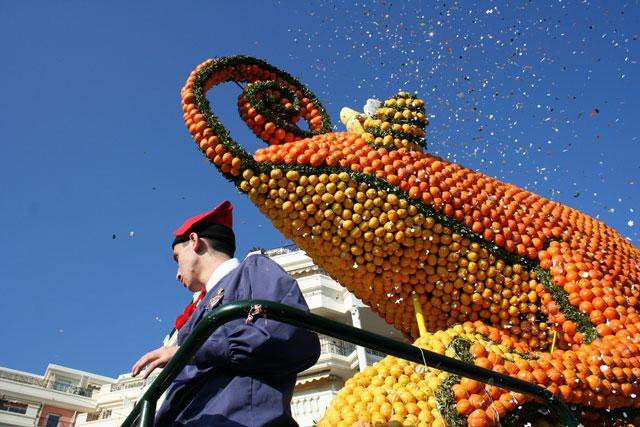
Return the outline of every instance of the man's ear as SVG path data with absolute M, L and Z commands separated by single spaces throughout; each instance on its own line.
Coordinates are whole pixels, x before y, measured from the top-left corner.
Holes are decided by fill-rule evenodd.
M 201 237 L 199 237 L 197 233 L 193 232 L 192 231 L 189 235 L 189 240 L 191 244 L 193 249 L 196 253 L 200 253 L 206 250 L 206 245 L 204 241 Z

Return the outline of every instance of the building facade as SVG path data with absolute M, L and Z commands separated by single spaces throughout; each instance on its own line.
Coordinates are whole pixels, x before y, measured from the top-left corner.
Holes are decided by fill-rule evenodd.
M 132 378 L 128 372 L 114 379 L 50 364 L 44 376 L 0 368 L 0 426 L 93 427 L 118 427 L 133 408 L 137 400 L 156 377 L 157 373 L 147 379 Z M 299 284 L 311 312 L 323 317 L 397 339 L 402 339 L 401 335 L 313 263 L 306 253 L 292 245 L 262 252 L 282 266 Z M 292 414 L 301 427 L 313 427 L 324 413 L 326 408 L 346 380 L 365 367 L 381 359 L 384 355 L 329 336 L 320 335 L 321 354 L 317 363 L 299 375 L 291 404 Z
M 59 426 L 63 427 L 76 425 L 78 417 L 83 413 L 92 411 L 96 408 L 95 398 L 102 386 L 114 383 L 115 379 L 56 365 L 50 364 L 43 375 L 39 375 L 6 368 L 0 368 L 0 426 L 44 426 L 48 427 Z

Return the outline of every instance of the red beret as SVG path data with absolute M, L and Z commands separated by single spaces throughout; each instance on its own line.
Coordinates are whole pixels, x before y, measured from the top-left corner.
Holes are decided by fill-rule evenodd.
M 235 237 L 232 228 L 232 213 L 233 205 L 228 201 L 224 201 L 212 210 L 190 218 L 185 221 L 174 233 L 175 238 L 173 245 L 186 241 L 191 232 L 195 232 L 201 237 L 210 237 L 228 243 L 232 244 L 235 250 Z
M 210 224 L 220 224 L 232 228 L 232 211 L 233 207 L 229 201 L 225 200 L 212 210 L 190 218 L 185 221 L 173 234 L 177 237 L 188 233 L 194 228 L 199 225 Z

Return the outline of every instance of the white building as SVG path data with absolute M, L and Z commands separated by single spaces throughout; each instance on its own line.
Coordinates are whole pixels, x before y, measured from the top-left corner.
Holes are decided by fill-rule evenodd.
M 157 375 L 156 373 L 147 380 L 132 377 L 127 373 L 113 379 L 50 364 L 44 377 L 32 374 L 0 368 L 0 426 L 57 426 L 112 427 L 119 426 L 129 413 L 138 399 Z M 397 339 L 402 339 L 401 335 L 313 263 L 306 253 L 292 246 L 264 251 L 297 280 L 312 313 L 334 320 Z M 292 401 L 292 414 L 302 427 L 312 426 L 320 419 L 329 403 L 346 380 L 365 367 L 379 360 L 383 355 L 331 337 L 320 335 L 321 354 L 317 363 L 299 375 Z
M 44 375 L 39 375 L 0 367 L 0 426 L 74 426 L 81 413 L 94 411 L 96 407 L 95 397 L 103 385 L 114 384 L 115 379 L 57 365 L 49 364 Z

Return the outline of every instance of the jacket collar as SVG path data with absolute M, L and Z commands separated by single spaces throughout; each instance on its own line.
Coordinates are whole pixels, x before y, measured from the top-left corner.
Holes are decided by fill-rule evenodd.
M 222 263 L 214 272 L 213 272 L 206 285 L 206 292 L 208 292 L 225 276 L 233 270 L 240 264 L 237 258 L 232 258 Z

